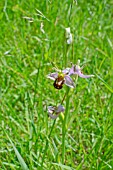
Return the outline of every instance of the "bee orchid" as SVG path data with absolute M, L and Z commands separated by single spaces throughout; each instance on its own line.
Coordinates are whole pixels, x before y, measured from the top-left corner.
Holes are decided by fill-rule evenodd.
M 82 72 L 82 67 L 81 69 L 79 65 L 80 61 L 81 60 L 78 60 L 78 64 L 76 65 L 72 65 L 72 69 L 71 67 L 68 74 L 69 76 L 74 75 L 75 75 L 75 74 L 82 78 L 87 78 L 94 77 L 94 75 L 84 75 Z
M 65 111 L 65 108 L 61 105 L 57 106 L 59 107 L 52 106 L 48 106 L 48 115 L 49 115 L 51 119 L 56 119 L 59 115 L 60 113 Z
M 71 77 L 69 76 L 73 75 L 77 75 L 82 78 L 87 78 L 94 77 L 94 75 L 86 75 L 82 73 L 82 68 L 78 65 L 80 64 L 80 60 L 79 59 L 77 65 L 75 65 L 73 64 L 71 68 L 67 68 L 61 71 L 56 70 L 58 71 L 57 72 L 51 73 L 48 75 L 47 74 L 47 78 L 52 79 L 50 80 L 54 80 L 54 83 L 53 84 L 56 89 L 62 89 L 63 85 L 65 84 L 70 87 L 73 88 L 75 87 L 75 85 Z
M 59 73 L 58 72 L 52 73 L 51 73 L 46 77 L 49 78 L 52 80 L 54 80 L 54 83 L 53 84 L 56 89 L 62 89 L 63 85 L 64 84 L 65 84 L 70 87 L 73 88 L 75 87 L 74 83 L 70 76 L 68 75 L 69 69 L 70 68 L 66 68 L 66 69 Z

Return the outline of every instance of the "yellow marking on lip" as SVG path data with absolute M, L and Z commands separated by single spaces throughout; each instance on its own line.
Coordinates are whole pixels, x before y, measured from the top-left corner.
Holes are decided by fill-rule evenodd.
M 59 72 L 58 77 L 60 77 L 64 78 L 65 76 L 65 74 L 61 73 L 60 74 Z

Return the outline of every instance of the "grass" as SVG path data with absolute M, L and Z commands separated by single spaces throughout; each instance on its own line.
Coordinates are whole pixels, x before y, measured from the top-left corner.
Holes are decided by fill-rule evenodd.
M 22 0 L 9 1 L 5 0 L 0 2 L 0 20 L 1 18 L 0 34 L 0 114 L 0 169 L 3 170 L 27 169 L 32 170 L 38 169 L 57 170 L 63 169 L 74 170 L 108 170 L 113 169 L 113 118 L 113 82 L 113 28 L 113 2 L 110 0 L 81 1 L 67 0 L 62 1 L 56 0 L 57 1 L 50 0 L 42 1 L 30 0 L 26 1 Z M 76 64 L 78 59 L 80 59 L 81 65 L 85 65 L 83 72 L 89 74 L 94 74 L 95 78 L 87 79 L 78 78 L 75 89 L 70 89 L 68 97 L 63 104 L 66 109 L 66 113 L 58 117 L 55 121 L 49 118 L 47 112 L 47 106 L 60 104 L 67 89 L 65 85 L 61 90 L 54 89 L 52 81 L 46 78 L 46 75 L 53 71 L 53 64 L 57 66 L 60 70 L 71 66 L 71 62 Z M 73 37 L 73 44 L 66 46 L 65 29 L 70 26 Z M 41 22 L 43 22 L 44 35 L 40 29 Z

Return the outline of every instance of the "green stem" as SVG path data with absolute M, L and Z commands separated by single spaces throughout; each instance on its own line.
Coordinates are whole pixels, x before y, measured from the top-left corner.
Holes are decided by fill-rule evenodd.
M 62 99 L 61 103 L 62 105 L 65 99 L 67 94 L 67 91 L 64 95 L 63 99 Z
M 69 87 L 67 87 L 66 96 L 67 96 L 66 99 L 66 109 L 64 119 L 62 123 L 62 164 L 64 164 L 65 158 L 65 144 L 66 130 L 66 124 L 68 115 L 69 101 L 69 96 L 68 95 L 69 91 Z

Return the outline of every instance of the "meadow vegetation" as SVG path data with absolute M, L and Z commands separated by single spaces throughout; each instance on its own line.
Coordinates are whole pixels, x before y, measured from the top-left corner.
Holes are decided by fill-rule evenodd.
M 113 169 L 113 0 L 97 0 L 93 1 L 77 0 L 37 0 L 16 0 L 12 1 L 2 0 L 0 2 L 0 81 L 0 170 L 35 170 L 39 169 L 52 170 L 108 170 Z M 93 78 L 85 79 L 73 77 L 76 87 L 69 90 L 64 83 L 62 90 L 55 89 L 51 80 L 47 78 L 48 73 L 55 72 L 54 66 L 61 70 L 71 66 L 71 63 L 76 64 L 80 59 L 80 66 L 84 66 L 83 73 L 96 75 Z M 66 92 L 68 94 L 66 99 L 64 100 L 63 105 L 66 109 L 65 113 L 60 114 L 58 118 L 54 120 L 48 116 L 47 106 L 60 104 Z M 69 26 L 74 40 L 70 45 L 66 43 L 65 31 Z

